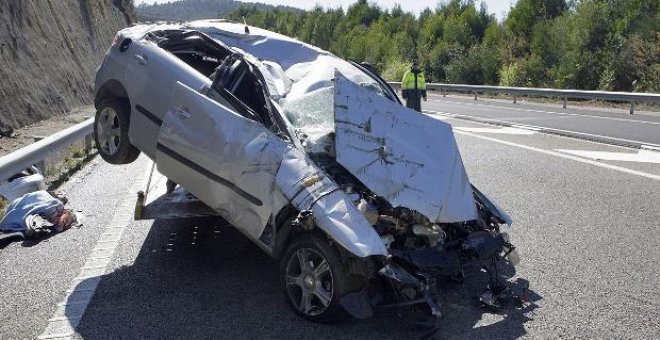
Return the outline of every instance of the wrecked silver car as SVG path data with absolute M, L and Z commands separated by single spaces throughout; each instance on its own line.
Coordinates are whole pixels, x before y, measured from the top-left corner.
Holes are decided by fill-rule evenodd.
M 360 319 L 371 316 L 375 307 L 421 305 L 436 317 L 441 314 L 437 281 L 463 279 L 463 265 L 477 263 L 491 278 L 482 302 L 493 306 L 508 290 L 508 284 L 497 275 L 498 263 L 507 262 L 515 248 L 499 227 L 512 222 L 507 214 L 469 183 L 450 125 L 402 106 L 395 92 L 377 75 L 355 63 L 348 62 L 315 47 L 275 33 L 231 22 L 207 20 L 175 25 L 142 25 L 119 31 L 97 74 L 95 136 L 100 155 L 113 165 L 133 162 L 142 151 L 155 162 L 159 171 L 213 209 L 271 256 L 280 260 L 279 276 L 287 303 L 302 317 L 317 322 L 334 322 L 349 314 Z

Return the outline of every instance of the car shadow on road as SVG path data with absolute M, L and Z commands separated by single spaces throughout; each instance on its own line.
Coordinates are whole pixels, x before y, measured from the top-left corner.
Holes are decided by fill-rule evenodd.
M 190 221 L 155 221 L 151 227 L 132 227 L 127 229 L 114 261 L 123 265 L 112 272 L 104 275 L 77 328 L 77 334 L 86 339 L 294 339 L 303 338 L 326 339 L 417 339 L 428 333 L 413 326 L 410 319 L 394 311 L 380 311 L 372 318 L 365 320 L 350 320 L 337 325 L 314 324 L 297 317 L 286 305 L 277 280 L 277 263 L 254 245 L 221 227 L 212 232 L 208 225 L 196 225 Z M 451 288 L 443 302 L 444 317 L 438 324 L 438 330 L 432 339 L 459 339 L 482 338 L 515 339 L 525 334 L 524 323 L 529 321 L 530 310 L 513 308 L 502 314 L 488 314 L 472 303 L 470 293 L 462 286 Z M 139 253 L 131 263 L 131 249 L 138 249 Z M 66 309 L 66 315 L 77 313 L 77 308 Z M 140 248 L 141 237 L 147 236 Z M 239 253 L 232 257 L 226 253 Z M 526 308 L 533 309 L 535 305 L 531 304 Z M 197 221 L 204 224 L 208 221 Z

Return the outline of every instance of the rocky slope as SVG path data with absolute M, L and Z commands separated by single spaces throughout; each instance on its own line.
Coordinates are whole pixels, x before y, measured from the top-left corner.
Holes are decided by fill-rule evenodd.
M 63 113 L 79 106 L 91 104 L 94 73 L 116 32 L 127 25 L 127 18 L 120 8 L 124 9 L 127 2 L 123 0 L 1 0 L 0 5 L 0 132 L 26 125 Z

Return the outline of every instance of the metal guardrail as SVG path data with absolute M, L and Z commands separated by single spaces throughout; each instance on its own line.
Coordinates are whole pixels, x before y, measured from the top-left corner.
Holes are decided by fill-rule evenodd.
M 43 173 L 45 169 L 45 165 L 44 161 L 53 154 L 85 138 L 85 149 L 90 150 L 92 146 L 92 138 L 94 118 L 90 118 L 83 122 L 53 134 L 43 139 L 4 156 L 0 157 L 0 181 L 6 180 L 12 176 L 36 164 Z
M 84 138 L 86 151 L 91 149 L 91 135 L 93 131 L 94 117 L 83 122 L 61 131 L 7 155 L 0 157 L 0 181 L 3 181 L 33 165 L 37 165 L 43 173 L 45 169 L 44 160 L 56 152 Z M 634 113 L 635 102 L 660 103 L 660 94 L 650 93 L 617 92 L 597 91 L 567 90 L 557 89 L 509 87 L 451 84 L 429 83 L 426 87 L 431 90 L 439 90 L 445 92 L 458 92 L 473 93 L 476 101 L 478 93 L 493 93 L 513 95 L 516 103 L 516 96 L 531 96 L 564 98 L 564 109 L 567 104 L 567 99 L 583 99 L 617 101 L 631 102 L 630 114 Z M 401 82 L 388 82 L 391 86 L 400 87 Z
M 516 87 L 508 87 L 476 85 L 429 83 L 426 89 L 442 91 L 445 95 L 448 92 L 457 92 L 470 93 L 474 94 L 475 101 L 477 98 L 477 93 L 492 93 L 512 95 L 514 104 L 518 96 L 554 97 L 563 99 L 563 107 L 566 108 L 568 99 L 584 99 L 629 102 L 631 105 L 630 110 L 630 114 L 634 114 L 635 104 L 639 102 L 650 103 L 660 103 L 660 94 L 652 93 L 619 92 L 599 91 L 593 91 L 566 89 L 534 88 Z M 387 82 L 392 86 L 400 88 L 400 82 Z

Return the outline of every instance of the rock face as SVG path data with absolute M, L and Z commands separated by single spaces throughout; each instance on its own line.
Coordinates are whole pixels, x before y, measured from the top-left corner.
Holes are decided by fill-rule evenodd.
M 23 126 L 63 113 L 79 106 L 91 104 L 94 73 L 105 52 L 109 47 L 116 32 L 127 25 L 127 18 L 122 11 L 124 1 L 112 0 L 1 0 L 0 5 L 0 131 Z

